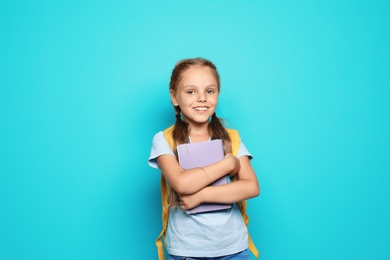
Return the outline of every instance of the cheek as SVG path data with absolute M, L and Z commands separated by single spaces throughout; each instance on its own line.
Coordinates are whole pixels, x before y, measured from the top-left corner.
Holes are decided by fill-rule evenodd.
M 214 98 L 212 98 L 211 102 L 216 106 L 218 102 L 218 96 Z

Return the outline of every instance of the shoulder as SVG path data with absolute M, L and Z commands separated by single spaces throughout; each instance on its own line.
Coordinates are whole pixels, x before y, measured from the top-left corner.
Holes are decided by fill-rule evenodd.
M 232 153 L 236 156 L 238 156 L 239 152 L 240 145 L 241 141 L 240 139 L 239 132 L 237 130 L 229 128 L 226 128 L 226 130 L 228 134 L 231 141 L 232 151 Z
M 230 138 L 233 139 L 233 138 L 236 139 L 236 138 L 239 139 L 239 134 L 238 130 L 230 128 L 226 128 L 226 130 L 228 133 Z
M 226 128 L 232 143 L 232 148 L 233 154 L 234 154 L 238 157 L 244 156 L 244 155 L 249 157 L 250 161 L 253 157 L 252 154 L 248 151 L 242 140 L 238 131 L 239 130 L 228 128 Z
M 164 138 L 164 134 L 163 131 L 160 131 L 156 133 L 153 138 L 153 142 L 157 142 L 163 140 L 161 139 L 166 139 Z
M 174 127 L 173 125 L 163 130 L 158 131 L 154 136 L 153 138 L 153 142 L 157 141 L 165 141 L 165 142 L 169 141 L 170 138 L 172 138 L 173 127 Z
M 162 144 L 164 146 L 168 145 L 172 151 L 173 145 L 173 135 L 174 125 L 172 125 L 167 128 L 156 133 L 153 139 L 153 145 L 158 145 Z
M 169 145 L 164 135 L 163 131 L 160 131 L 154 135 L 152 145 L 151 152 L 149 158 L 149 165 L 153 167 L 154 168 L 158 168 L 157 159 L 160 156 L 164 154 L 169 154 L 174 156 L 174 154 Z
M 232 142 L 233 143 L 238 142 L 238 144 L 241 140 L 240 135 L 238 131 L 239 130 L 228 128 L 226 128 L 226 130 Z
M 162 131 L 163 133 L 163 135 L 167 142 L 173 151 L 174 149 L 174 144 L 173 135 L 174 125 L 171 126 Z
M 174 129 L 174 125 L 172 125 L 162 131 L 164 134 L 165 135 L 172 135 Z

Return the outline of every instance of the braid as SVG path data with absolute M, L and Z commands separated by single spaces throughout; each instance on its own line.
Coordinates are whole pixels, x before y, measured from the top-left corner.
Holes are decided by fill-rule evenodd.
M 211 120 L 208 127 L 211 137 L 211 139 L 220 139 L 223 141 L 225 154 L 233 152 L 232 151 L 231 144 L 231 140 L 228 133 L 223 125 L 221 121 L 216 115 L 216 113 L 214 113 L 211 118 Z
M 174 148 L 175 146 L 174 152 L 176 156 L 176 158 L 178 158 L 176 146 L 179 144 L 187 143 L 188 141 L 189 134 L 188 133 L 188 123 L 184 122 L 181 118 L 181 110 L 179 106 L 175 106 L 176 116 L 176 120 L 173 131 L 172 136 L 172 137 L 174 141 Z M 168 188 L 168 201 L 169 207 L 177 207 L 179 204 L 179 196 L 177 192 L 169 185 Z
M 176 114 L 176 120 L 173 132 L 173 138 L 175 145 L 175 147 L 180 144 L 187 143 L 189 138 L 188 127 L 188 123 L 184 122 L 181 118 L 181 110 L 179 106 L 175 106 Z M 176 153 L 176 148 L 174 152 Z

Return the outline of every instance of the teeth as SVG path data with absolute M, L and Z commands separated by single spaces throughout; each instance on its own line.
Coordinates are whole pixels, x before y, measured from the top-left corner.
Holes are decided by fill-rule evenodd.
M 196 107 L 195 110 L 200 111 L 204 111 L 208 109 L 205 107 Z

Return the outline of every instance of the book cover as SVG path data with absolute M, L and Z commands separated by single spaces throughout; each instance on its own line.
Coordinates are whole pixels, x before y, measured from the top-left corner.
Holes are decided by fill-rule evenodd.
M 186 170 L 199 167 L 203 167 L 217 162 L 223 159 L 224 157 L 223 143 L 222 140 L 217 139 L 209 141 L 177 145 L 177 149 L 179 164 Z M 187 214 L 191 214 L 221 210 L 231 208 L 232 204 L 208 203 L 202 203 L 196 207 L 186 211 Z M 224 176 L 209 185 L 220 185 L 228 183 L 228 176 Z

